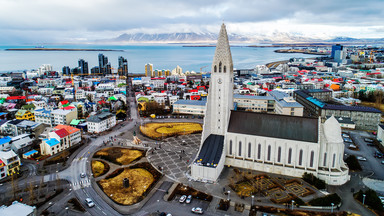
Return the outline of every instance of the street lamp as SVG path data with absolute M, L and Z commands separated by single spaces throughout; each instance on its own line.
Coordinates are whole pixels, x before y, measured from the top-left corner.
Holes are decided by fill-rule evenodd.
M 227 200 L 230 200 L 230 191 L 228 191 L 228 196 Z
M 332 207 L 331 209 L 331 213 L 333 213 L 334 207 L 334 203 L 331 203 Z
M 252 198 L 251 207 L 254 205 L 254 195 L 252 195 L 251 198 Z
M 367 195 L 363 194 L 363 206 L 365 204 L 365 200 L 366 196 Z
M 294 202 L 296 201 L 292 200 L 291 208 L 293 211 L 294 206 Z

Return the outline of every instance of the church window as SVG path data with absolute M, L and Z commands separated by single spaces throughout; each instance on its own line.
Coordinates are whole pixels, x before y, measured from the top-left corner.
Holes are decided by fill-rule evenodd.
M 271 158 L 271 146 L 269 145 L 268 147 L 267 160 L 270 160 Z
M 232 140 L 230 140 L 229 153 L 231 156 L 232 154 Z
M 292 148 L 289 148 L 288 155 L 288 164 L 291 164 L 292 154 Z
M 226 73 L 226 66 L 223 67 L 223 72 Z
M 278 159 L 277 159 L 279 163 L 281 160 L 281 148 L 279 145 L 278 150 Z
M 215 64 L 214 68 L 214 72 L 217 72 L 217 66 Z
M 248 148 L 248 158 L 252 157 L 251 156 L 251 144 L 249 141 Z
M 302 165 L 303 154 L 303 150 L 300 150 L 299 155 L 299 165 Z
M 261 159 L 261 144 L 258 144 L 258 154 L 257 159 Z
M 220 61 L 219 66 L 219 73 L 223 72 L 222 71 L 222 63 Z
M 336 154 L 333 154 L 333 156 L 332 167 L 335 167 Z
M 239 150 L 238 155 L 241 156 L 241 155 L 242 151 L 241 153 L 242 147 L 242 143 L 243 142 L 239 141 Z
M 314 151 L 311 151 L 310 158 L 310 167 L 313 167 L 314 161 Z
M 323 164 L 324 168 L 326 166 L 327 158 L 327 153 L 324 153 L 324 157 Z

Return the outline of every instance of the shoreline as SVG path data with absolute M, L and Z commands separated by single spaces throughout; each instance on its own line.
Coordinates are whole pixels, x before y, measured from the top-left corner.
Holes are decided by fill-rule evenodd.
M 329 53 L 314 52 L 306 50 L 298 49 L 277 49 L 279 50 L 274 50 L 274 52 L 279 53 L 300 53 L 304 54 L 317 55 L 329 55 Z
M 124 52 L 124 50 L 105 49 L 86 49 L 68 48 L 7 48 L 9 49 L 5 49 L 5 51 L 109 51 Z

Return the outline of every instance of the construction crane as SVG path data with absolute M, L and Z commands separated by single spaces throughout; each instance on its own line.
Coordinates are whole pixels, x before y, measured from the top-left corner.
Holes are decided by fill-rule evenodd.
M 202 73 L 202 69 L 203 69 L 209 66 L 210 65 L 207 65 L 200 68 L 200 73 Z

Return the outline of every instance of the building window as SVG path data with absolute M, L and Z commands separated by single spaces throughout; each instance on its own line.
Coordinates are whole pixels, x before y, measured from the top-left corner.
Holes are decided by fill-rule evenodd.
M 223 67 L 223 72 L 226 73 L 226 66 Z
M 288 164 L 291 164 L 292 154 L 292 148 L 289 148 L 288 155 Z
M 214 72 L 217 72 L 217 66 L 215 64 L 214 68 Z
M 230 140 L 230 143 L 229 154 L 232 155 L 232 140 Z
M 280 162 L 281 160 L 281 148 L 279 145 L 278 150 L 278 157 L 277 161 Z
M 238 155 L 241 156 L 242 144 L 241 140 L 240 142 L 239 140 L 239 150 Z
M 268 148 L 267 159 L 269 161 L 271 157 L 271 147 L 269 144 Z
M 261 144 L 258 144 L 258 152 L 257 159 L 261 159 Z
M 326 166 L 327 158 L 327 153 L 324 153 L 324 157 L 323 164 L 324 168 Z
M 219 73 L 223 72 L 222 71 L 222 63 L 220 61 L 219 66 Z
M 299 164 L 301 167 L 302 163 L 303 155 L 303 150 L 300 150 L 299 155 Z
M 333 154 L 333 156 L 332 167 L 335 167 L 336 154 Z
M 310 158 L 310 167 L 313 167 L 314 161 L 314 151 L 311 151 Z
M 252 157 L 251 156 L 251 144 L 249 141 L 248 148 L 248 158 Z

